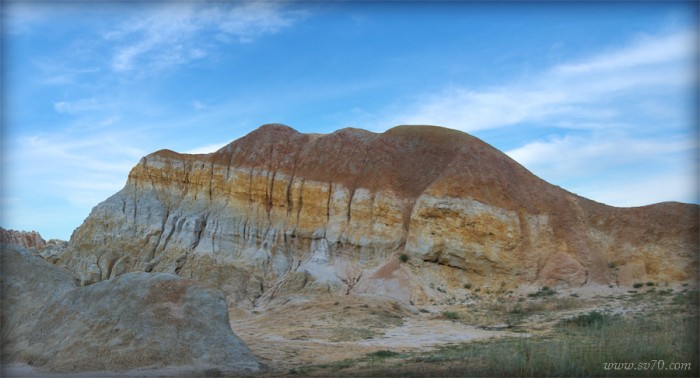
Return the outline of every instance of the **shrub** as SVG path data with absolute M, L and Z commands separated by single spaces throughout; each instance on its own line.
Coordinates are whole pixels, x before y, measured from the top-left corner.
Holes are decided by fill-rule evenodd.
M 399 353 L 387 350 L 380 350 L 368 354 L 368 356 L 373 358 L 382 359 L 394 357 L 399 356 Z
M 453 320 L 457 320 L 460 318 L 458 313 L 451 311 L 443 311 L 442 314 L 445 318 Z
M 528 294 L 528 297 L 534 298 L 541 297 L 551 296 L 557 293 L 554 289 L 549 288 L 548 286 L 544 286 L 537 292 Z
M 654 286 L 654 282 L 647 282 L 646 285 L 649 286 Z
M 643 285 L 643 283 L 634 283 L 633 286 L 635 288 L 641 288 Z
M 471 289 L 472 287 L 471 283 L 465 283 L 464 286 L 465 289 Z
M 610 319 L 608 315 L 595 311 L 585 314 L 580 314 L 573 318 L 565 320 L 564 324 L 577 326 L 580 327 L 584 327 L 599 326 Z
M 404 263 L 408 261 L 409 260 L 409 256 L 408 255 L 404 253 L 405 254 L 401 254 L 399 258 L 400 258 L 400 260 Z
M 609 262 L 608 265 L 609 268 L 612 269 L 616 268 L 617 266 L 618 265 L 614 262 Z

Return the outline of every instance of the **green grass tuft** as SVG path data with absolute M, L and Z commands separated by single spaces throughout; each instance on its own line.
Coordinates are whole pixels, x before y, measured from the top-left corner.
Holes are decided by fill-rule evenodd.
M 442 314 L 445 318 L 453 320 L 457 320 L 461 318 L 460 317 L 458 313 L 451 311 L 443 311 Z
M 546 286 L 545 286 L 538 290 L 537 292 L 528 294 L 528 297 L 533 298 L 537 298 L 551 296 L 557 294 L 555 290 L 550 288 Z
M 587 327 L 601 327 L 604 323 L 612 321 L 611 316 L 597 311 L 593 311 L 586 314 L 581 314 L 573 318 L 564 320 L 561 324 L 566 326 Z
M 395 357 L 399 356 L 399 353 L 387 350 L 380 350 L 368 354 L 367 356 L 372 358 L 375 359 L 383 359 Z

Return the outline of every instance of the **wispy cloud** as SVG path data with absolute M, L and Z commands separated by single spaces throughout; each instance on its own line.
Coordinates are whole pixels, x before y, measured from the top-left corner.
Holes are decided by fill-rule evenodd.
M 544 179 L 561 182 L 572 181 L 595 181 L 596 175 L 600 179 L 609 176 L 620 176 L 620 172 L 627 172 L 624 180 L 639 174 L 656 174 L 659 169 L 665 174 L 674 169 L 678 169 L 684 174 L 692 174 L 692 157 L 697 145 L 693 138 L 677 136 L 658 138 L 640 138 L 617 132 L 601 132 L 590 135 L 570 136 L 533 141 L 523 146 L 507 152 L 509 156 L 535 172 Z
M 292 25 L 306 14 L 296 10 L 287 10 L 282 3 L 260 2 L 246 2 L 213 6 L 203 6 L 187 3 L 176 3 L 166 7 L 159 7 L 120 25 L 104 34 L 105 39 L 116 44 L 111 61 L 111 68 L 117 72 L 148 71 L 164 69 L 198 60 L 207 56 L 223 43 L 250 43 L 264 35 L 273 34 Z
M 88 135 L 84 135 L 80 132 L 69 133 L 64 130 L 54 133 L 46 132 L 14 138 L 3 147 L 7 147 L 4 176 L 5 180 L 5 196 L 16 199 L 5 208 L 13 222 L 39 223 L 38 219 L 59 208 L 69 206 L 71 210 L 60 215 L 60 220 L 54 219 L 47 233 L 48 237 L 67 237 L 63 228 L 78 225 L 95 205 L 113 194 L 124 186 L 128 172 L 146 152 L 138 148 L 140 138 L 136 131 L 115 131 L 92 132 Z
M 680 201 L 696 203 L 700 200 L 698 193 L 698 184 L 693 172 L 681 170 L 674 171 L 629 179 L 614 180 L 607 185 L 591 185 L 581 184 L 572 190 L 580 192 L 584 192 L 597 201 L 622 207 L 631 207 L 669 201 Z
M 468 88 L 457 86 L 420 98 L 408 107 L 415 110 L 391 118 L 390 124 L 438 124 L 470 132 L 532 122 L 560 122 L 565 118 L 581 120 L 582 125 L 595 124 L 594 119 L 609 122 L 617 116 L 616 107 L 611 101 L 631 94 L 636 96 L 641 91 L 656 91 L 660 89 L 688 87 L 698 82 L 695 65 L 697 54 L 697 35 L 690 31 L 681 31 L 670 35 L 641 38 L 628 46 L 573 63 L 568 63 L 553 67 L 531 78 L 515 83 L 487 88 Z
M 228 144 L 229 143 L 215 143 L 194 148 L 184 151 L 184 153 L 189 154 L 204 154 L 211 153 L 217 151 Z
M 207 105 L 197 100 L 193 100 L 192 103 L 193 108 L 198 111 L 201 111 L 207 108 Z
M 84 99 L 72 101 L 60 101 L 54 102 L 53 107 L 56 112 L 61 113 L 73 114 L 85 112 L 85 111 L 98 110 L 104 108 L 106 104 L 94 98 L 90 98 L 88 99 Z
M 593 57 L 577 63 L 564 64 L 555 68 L 553 72 L 564 75 L 576 75 L 624 69 L 666 63 L 681 59 L 687 59 L 697 41 L 696 34 L 688 30 L 672 34 L 656 37 L 646 35 L 640 37 L 629 46 Z

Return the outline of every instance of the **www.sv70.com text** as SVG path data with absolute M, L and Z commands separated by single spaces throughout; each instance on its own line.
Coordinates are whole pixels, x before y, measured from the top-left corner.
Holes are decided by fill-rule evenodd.
M 666 370 L 672 371 L 685 370 L 691 370 L 691 362 L 673 362 L 667 363 L 663 360 L 651 360 L 648 362 L 640 362 L 636 363 L 632 362 L 604 362 L 602 367 L 606 370 L 644 370 L 642 371 L 651 370 L 659 370 L 657 371 Z

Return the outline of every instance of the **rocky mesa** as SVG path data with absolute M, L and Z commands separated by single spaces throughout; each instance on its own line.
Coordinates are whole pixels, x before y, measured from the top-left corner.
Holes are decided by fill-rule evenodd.
M 482 293 L 498 294 L 525 285 L 580 287 L 586 285 L 629 285 L 640 280 L 677 281 L 694 278 L 698 265 L 699 206 L 679 203 L 663 203 L 635 208 L 614 208 L 581 197 L 543 181 L 498 150 L 469 134 L 433 126 L 398 126 L 380 134 L 351 128 L 324 135 L 300 133 L 282 124 L 265 125 L 212 154 L 186 155 L 163 149 L 144 157 L 132 170 L 123 189 L 95 207 L 87 219 L 72 235 L 69 247 L 54 260 L 77 273 L 83 284 L 91 284 L 131 272 L 170 272 L 225 291 L 234 305 L 244 306 L 309 294 L 378 294 L 416 303 L 444 297 L 450 293 L 478 287 Z

